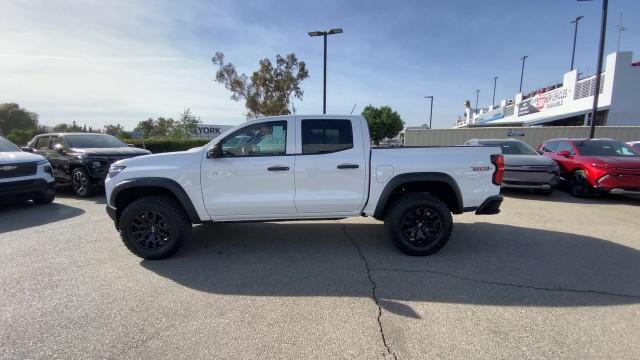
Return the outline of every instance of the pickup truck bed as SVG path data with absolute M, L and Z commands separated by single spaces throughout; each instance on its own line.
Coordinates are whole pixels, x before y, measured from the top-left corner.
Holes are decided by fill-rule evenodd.
M 399 249 L 410 255 L 428 255 L 436 252 L 447 242 L 453 226 L 451 215 L 471 211 L 481 214 L 497 213 L 503 197 L 499 196 L 503 166 L 499 148 L 463 146 L 441 147 L 371 148 L 367 121 L 359 115 L 315 115 L 311 116 L 283 116 L 253 120 L 230 130 L 203 147 L 185 152 L 151 155 L 129 159 L 113 164 L 105 184 L 108 198 L 107 209 L 128 248 L 138 255 L 147 258 L 162 258 L 171 255 L 189 235 L 192 223 L 243 221 L 263 221 L 341 218 L 352 216 L 371 216 L 384 221 L 390 237 Z

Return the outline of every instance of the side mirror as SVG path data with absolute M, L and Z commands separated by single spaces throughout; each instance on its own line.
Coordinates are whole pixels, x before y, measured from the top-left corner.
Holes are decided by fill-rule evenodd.
M 20 149 L 25 152 L 33 153 L 34 149 L 31 147 L 21 147 Z
M 213 159 L 217 158 L 221 158 L 223 156 L 223 152 L 222 147 L 220 144 L 216 144 L 216 145 L 208 150 L 208 158 L 213 158 Z
M 564 150 L 557 152 L 557 155 L 565 157 L 567 157 L 571 156 L 571 152 L 567 150 Z
M 127 147 L 135 147 L 135 145 L 130 143 L 126 144 Z
M 53 150 L 60 154 L 62 154 L 64 150 L 64 146 L 60 144 L 56 144 L 55 146 L 54 144 Z
M 541 155 L 544 155 L 544 151 L 540 150 L 537 150 L 537 153 Z

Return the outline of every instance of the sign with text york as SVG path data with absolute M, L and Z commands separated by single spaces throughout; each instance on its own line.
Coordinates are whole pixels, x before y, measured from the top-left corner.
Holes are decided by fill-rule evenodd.
M 192 137 L 195 138 L 208 139 L 212 139 L 218 136 L 227 130 L 233 127 L 229 125 L 218 125 L 202 124 L 198 124 L 192 133 Z

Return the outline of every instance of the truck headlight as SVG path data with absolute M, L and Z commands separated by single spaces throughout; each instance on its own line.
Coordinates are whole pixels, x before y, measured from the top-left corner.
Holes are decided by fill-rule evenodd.
M 126 168 L 126 166 L 118 165 L 112 165 L 109 169 L 109 171 L 107 177 L 110 178 L 114 177 Z

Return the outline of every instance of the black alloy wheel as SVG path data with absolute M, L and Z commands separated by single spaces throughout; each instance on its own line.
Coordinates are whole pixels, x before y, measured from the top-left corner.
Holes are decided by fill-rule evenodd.
M 171 231 L 167 222 L 161 214 L 155 211 L 141 211 L 130 224 L 130 231 L 137 246 L 147 250 L 157 250 L 167 245 L 170 239 Z
M 407 211 L 404 216 L 401 223 L 401 233 L 405 240 L 417 248 L 428 248 L 433 245 L 436 240 L 440 237 L 442 229 L 442 219 L 435 210 L 425 207 L 415 207 Z
M 75 194 L 81 197 L 88 197 L 92 195 L 93 190 L 91 181 L 87 172 L 84 168 L 79 167 L 72 170 L 72 187 Z

